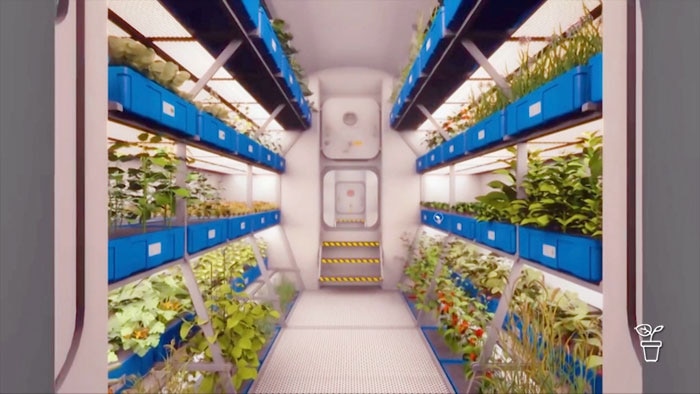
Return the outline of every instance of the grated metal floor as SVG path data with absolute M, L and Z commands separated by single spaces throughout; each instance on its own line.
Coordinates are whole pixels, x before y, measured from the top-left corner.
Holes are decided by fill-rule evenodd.
M 452 393 L 451 389 L 419 329 L 415 326 L 409 310 L 399 293 L 379 290 L 333 288 L 304 292 L 297 301 L 285 328 L 280 333 L 269 355 L 264 362 L 260 375 L 250 392 L 263 394 L 288 393 Z

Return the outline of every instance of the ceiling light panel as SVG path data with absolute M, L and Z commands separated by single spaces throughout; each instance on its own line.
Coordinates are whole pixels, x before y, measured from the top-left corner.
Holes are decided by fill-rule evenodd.
M 141 33 L 147 37 L 170 37 L 187 38 L 191 36 L 181 24 L 164 8 L 155 0 L 108 0 L 108 7 Z
M 165 41 L 156 41 L 155 44 L 172 57 L 176 61 L 191 72 L 198 78 L 202 77 L 214 62 L 215 60 L 198 42 L 194 41 L 181 42 Z M 222 68 L 214 74 L 214 78 L 232 78 L 232 75 Z
M 218 94 L 230 103 L 234 105 L 249 105 L 258 103 L 237 81 L 210 81 L 209 86 L 215 90 Z

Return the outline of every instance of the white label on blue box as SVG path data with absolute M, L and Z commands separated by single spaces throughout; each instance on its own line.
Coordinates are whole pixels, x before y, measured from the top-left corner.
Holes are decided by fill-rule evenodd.
M 265 223 L 265 217 L 261 217 L 261 222 L 260 220 L 261 224 L 263 224 Z
M 430 50 L 431 46 L 431 38 L 429 38 L 426 43 L 426 50 Z
M 219 130 L 219 139 L 225 141 L 226 139 L 226 135 L 225 131 L 221 130 Z
M 449 148 L 449 152 L 452 153 L 454 152 L 454 146 L 450 146 Z
M 530 105 L 529 110 L 529 117 L 533 117 L 539 115 L 541 112 L 541 102 L 538 101 L 537 103 Z
M 456 226 L 458 231 L 461 231 L 462 229 L 462 225 L 461 223 L 457 223 L 457 225 Z
M 271 161 L 271 156 L 269 153 L 267 156 L 267 160 L 270 161 Z
M 252 145 L 248 145 L 248 152 L 251 153 L 253 152 L 253 147 Z
M 171 104 L 165 101 L 163 101 L 162 104 L 162 112 L 167 115 L 173 117 L 175 117 L 175 107 Z
M 412 75 L 409 75 L 409 83 L 412 83 L 413 77 Z
M 488 239 L 492 241 L 495 241 L 496 237 L 495 232 L 491 230 L 489 230 L 487 234 Z
M 542 250 L 542 254 L 546 257 L 554 259 L 556 258 L 556 247 L 551 245 L 543 244 Z
M 148 256 L 151 257 L 156 256 L 161 254 L 162 250 L 162 246 L 160 242 L 152 244 L 148 244 Z
M 212 239 L 216 237 L 216 230 L 214 229 L 212 229 L 208 231 L 208 239 Z
M 485 137 L 485 129 L 484 131 L 483 129 L 478 132 L 478 140 L 483 140 Z
M 241 222 L 240 227 L 241 231 L 242 230 L 246 229 L 246 222 Z
M 430 161 L 434 161 L 435 160 L 435 156 L 433 153 L 430 157 Z
M 277 50 L 277 46 L 276 43 L 274 39 L 271 40 L 271 45 L 274 52 L 278 51 Z

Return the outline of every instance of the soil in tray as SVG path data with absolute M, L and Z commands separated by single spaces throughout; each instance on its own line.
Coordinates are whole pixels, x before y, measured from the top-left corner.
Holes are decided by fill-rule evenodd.
M 109 239 L 116 239 L 136 235 L 144 234 L 159 231 L 166 230 L 174 227 L 173 226 L 169 226 L 162 224 L 148 224 L 145 229 L 142 225 L 135 225 L 127 227 L 121 227 L 109 232 Z
M 451 361 L 456 360 L 463 360 L 462 356 L 459 355 L 451 351 L 440 334 L 437 329 L 425 329 L 424 332 L 426 337 L 431 344 L 437 356 L 440 361 L 447 360 Z

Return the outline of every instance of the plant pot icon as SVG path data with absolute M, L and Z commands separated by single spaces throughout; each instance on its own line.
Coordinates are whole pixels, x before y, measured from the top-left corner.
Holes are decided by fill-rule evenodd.
M 640 344 L 643 350 L 645 362 L 657 362 L 659 357 L 661 346 L 662 348 L 662 341 L 654 340 L 641 340 Z

